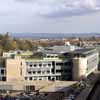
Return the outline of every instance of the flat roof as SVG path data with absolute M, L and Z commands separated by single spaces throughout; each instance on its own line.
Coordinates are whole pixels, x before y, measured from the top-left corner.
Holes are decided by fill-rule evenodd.
M 96 48 L 85 48 L 81 49 L 77 49 L 71 52 L 68 52 L 67 54 L 67 52 L 63 54 L 69 57 L 71 57 L 75 56 L 80 55 L 84 56 L 89 55 L 97 51 Z
M 81 54 L 85 55 L 93 52 L 97 50 L 94 48 L 84 48 L 82 49 L 78 49 L 72 52 L 74 54 Z
M 79 49 L 81 47 L 71 45 L 69 46 L 55 46 L 51 47 L 47 47 L 41 52 L 52 54 L 60 54 L 68 52 L 70 52 L 73 47 L 75 48 L 73 49 Z

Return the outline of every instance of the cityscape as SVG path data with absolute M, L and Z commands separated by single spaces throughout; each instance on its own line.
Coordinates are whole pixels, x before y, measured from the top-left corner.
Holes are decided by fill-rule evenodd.
M 21 38 L 17 39 L 17 38 L 11 36 L 11 33 L 8 32 L 3 35 L 0 35 L 0 56 L 1 54 L 0 61 L 0 90 L 2 95 L 2 99 L 4 97 L 13 100 L 56 100 L 54 99 L 61 100 L 82 100 L 81 95 L 85 95 L 83 99 L 83 100 L 87 100 L 88 96 L 90 96 L 92 90 L 99 79 L 100 61 L 100 37 L 81 37 L 77 38 L 75 37 L 55 39 L 32 39 Z M 89 93 L 85 92 L 83 91 L 90 91 Z
M 99 24 L 100 16 L 100 0 L 1 0 L 0 3 L 0 100 L 100 100 L 100 42 L 100 22 Z

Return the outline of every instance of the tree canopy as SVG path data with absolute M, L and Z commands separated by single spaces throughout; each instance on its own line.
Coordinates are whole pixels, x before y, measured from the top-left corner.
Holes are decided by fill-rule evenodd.
M 7 34 L 2 35 L 4 34 L 0 34 L 0 53 L 4 51 L 14 50 L 18 49 L 23 50 L 32 50 L 30 51 L 34 50 L 34 44 L 32 44 L 32 42 L 28 40 L 24 40 L 14 39 L 10 37 L 9 33 L 5 33 Z

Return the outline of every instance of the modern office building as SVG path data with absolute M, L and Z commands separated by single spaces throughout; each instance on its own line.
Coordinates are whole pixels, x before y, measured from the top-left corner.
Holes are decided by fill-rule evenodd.
M 39 58 L 21 58 L 21 56 L 16 56 L 16 57 L 12 59 L 12 58 L 7 59 L 6 65 L 7 77 L 7 81 L 13 81 L 17 80 L 16 81 L 20 80 L 21 82 L 21 80 L 28 81 L 43 80 L 47 81 L 50 80 L 67 80 L 69 78 L 70 79 L 68 74 L 68 77 L 67 76 L 68 73 L 69 75 L 69 72 L 67 72 L 65 66 L 66 62 L 62 60 L 64 59 L 60 58 L 59 58 L 57 54 L 49 54 L 45 55 L 42 59 L 41 57 Z M 69 65 L 68 67 L 70 67 Z M 64 77 L 65 75 L 66 77 Z M 68 60 L 67 61 L 68 63 Z
M 9 82 L 14 81 L 25 81 L 30 82 L 38 80 L 46 81 L 50 80 L 51 81 L 58 80 L 62 81 L 69 80 L 81 80 L 81 79 L 86 77 L 95 70 L 97 69 L 98 65 L 98 53 L 96 49 L 80 49 L 74 50 L 64 49 L 67 47 L 62 48 L 61 49 L 59 45 L 59 50 L 58 47 L 56 47 L 57 49 L 46 48 L 44 53 L 42 50 L 41 54 L 39 51 L 36 55 L 35 53 L 35 58 L 34 55 L 26 55 L 26 54 L 22 56 L 21 54 L 15 54 L 15 55 L 13 58 L 12 56 L 7 58 L 5 58 L 5 67 L 0 67 L 0 70 L 2 75 L 0 75 L 0 80 Z
M 87 49 L 80 49 L 73 51 L 75 52 L 65 53 L 65 55 L 71 57 L 72 59 L 73 66 L 72 71 L 72 76 L 73 80 L 81 80 L 82 78 L 86 78 L 89 74 L 98 69 L 99 55 L 98 51 L 95 49 L 85 48 Z

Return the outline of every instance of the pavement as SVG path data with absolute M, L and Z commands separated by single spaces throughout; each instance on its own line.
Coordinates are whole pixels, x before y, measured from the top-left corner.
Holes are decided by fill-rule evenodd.
M 50 92 L 61 91 L 59 90 L 65 91 L 66 89 L 65 88 L 69 87 L 78 82 L 74 81 L 57 81 L 55 82 L 54 82 L 49 85 L 44 87 L 45 88 L 40 89 L 40 92 Z

